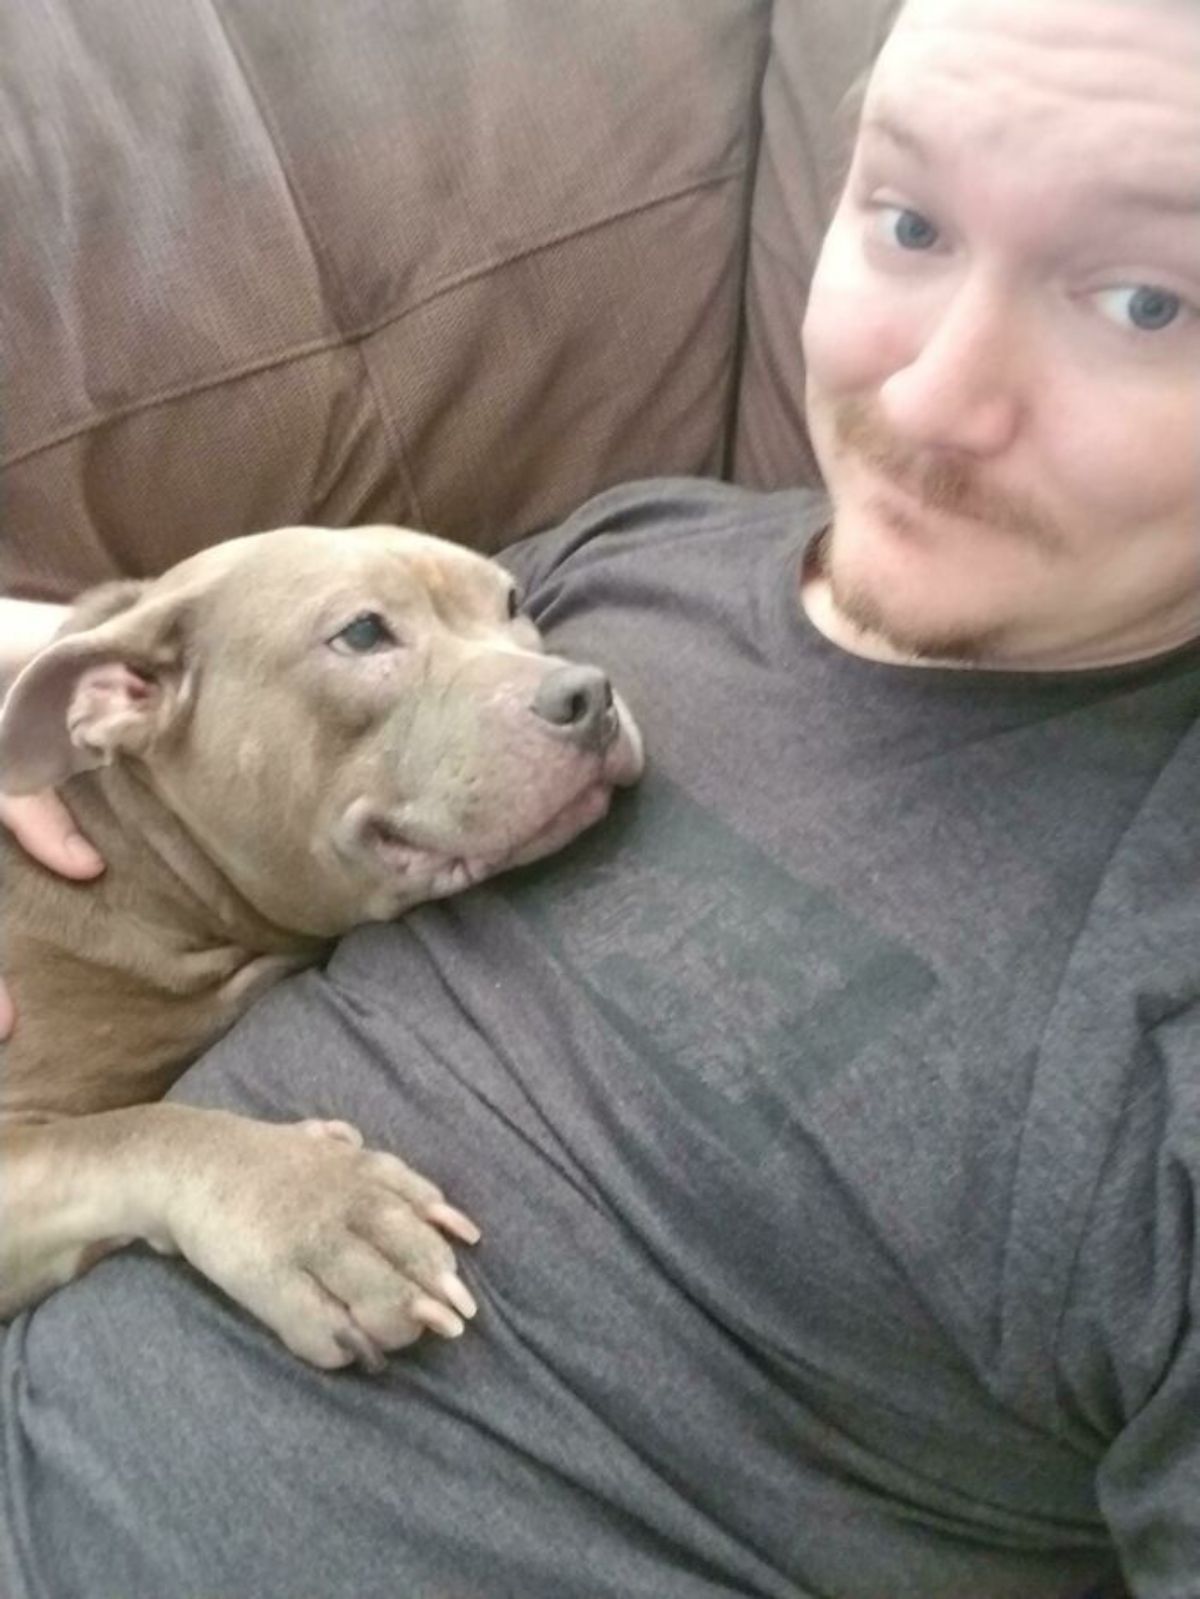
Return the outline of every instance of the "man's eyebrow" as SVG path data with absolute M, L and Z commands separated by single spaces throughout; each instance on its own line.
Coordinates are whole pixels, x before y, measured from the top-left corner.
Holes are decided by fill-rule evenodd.
M 1119 182 L 1104 185 L 1098 192 L 1098 198 L 1115 202 L 1126 209 L 1177 214 L 1193 220 L 1200 216 L 1200 185 L 1190 192 L 1173 189 L 1144 187 L 1133 183 Z

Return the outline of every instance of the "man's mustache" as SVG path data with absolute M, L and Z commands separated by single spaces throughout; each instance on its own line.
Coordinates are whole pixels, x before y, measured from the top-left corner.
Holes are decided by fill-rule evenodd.
M 929 509 L 980 522 L 1033 544 L 1051 555 L 1061 552 L 1064 540 L 1052 520 L 1031 503 L 993 490 L 979 482 L 973 464 L 953 457 L 928 458 L 894 440 L 872 413 L 870 405 L 861 399 L 847 399 L 833 406 L 835 440 L 842 449 L 853 452 L 871 469 L 904 490 Z

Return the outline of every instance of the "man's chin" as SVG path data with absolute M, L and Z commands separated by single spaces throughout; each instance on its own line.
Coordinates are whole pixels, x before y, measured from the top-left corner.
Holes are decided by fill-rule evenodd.
M 832 602 L 839 615 L 858 631 L 868 635 L 892 654 L 924 662 L 938 661 L 963 665 L 976 664 L 988 658 L 997 644 L 995 630 L 973 629 L 946 619 L 905 615 L 899 606 L 886 604 L 860 589 L 842 592 L 836 584 L 831 587 Z
M 913 581 L 909 573 L 892 578 L 878 562 L 873 571 L 859 574 L 830 547 L 827 536 L 815 558 L 815 571 L 827 586 L 831 608 L 842 630 L 860 638 L 867 652 L 879 657 L 963 665 L 977 664 L 995 653 L 1003 636 L 1001 628 L 957 614 L 948 594 L 935 592 L 936 577 L 931 573 L 928 582 Z

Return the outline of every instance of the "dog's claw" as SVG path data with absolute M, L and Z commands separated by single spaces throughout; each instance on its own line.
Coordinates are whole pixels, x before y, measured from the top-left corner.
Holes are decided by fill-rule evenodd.
M 426 1219 L 469 1244 L 477 1243 L 481 1236 L 480 1229 L 463 1213 L 443 1201 L 439 1201 L 429 1206 L 425 1213 Z
M 428 1296 L 422 1296 L 413 1303 L 412 1315 L 431 1330 L 447 1338 L 456 1338 L 461 1336 L 465 1329 L 463 1321 L 451 1309 Z
M 455 1272 L 447 1271 L 438 1279 L 438 1285 L 443 1295 L 465 1319 L 472 1319 L 477 1313 L 477 1306 L 473 1297 L 465 1285 Z

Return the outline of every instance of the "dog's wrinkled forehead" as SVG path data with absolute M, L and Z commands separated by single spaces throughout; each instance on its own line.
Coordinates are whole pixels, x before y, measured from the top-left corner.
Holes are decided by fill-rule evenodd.
M 347 624 L 366 611 L 377 610 L 391 621 L 462 628 L 496 624 L 504 617 L 511 581 L 497 565 L 476 553 L 411 530 L 389 527 L 369 527 L 346 530 L 295 527 L 239 538 L 205 551 L 176 567 L 157 584 L 162 592 L 172 587 L 199 593 L 196 622 L 199 635 L 213 631 L 227 646 L 240 637 L 263 648 L 275 642 L 281 651 L 319 630 Z

